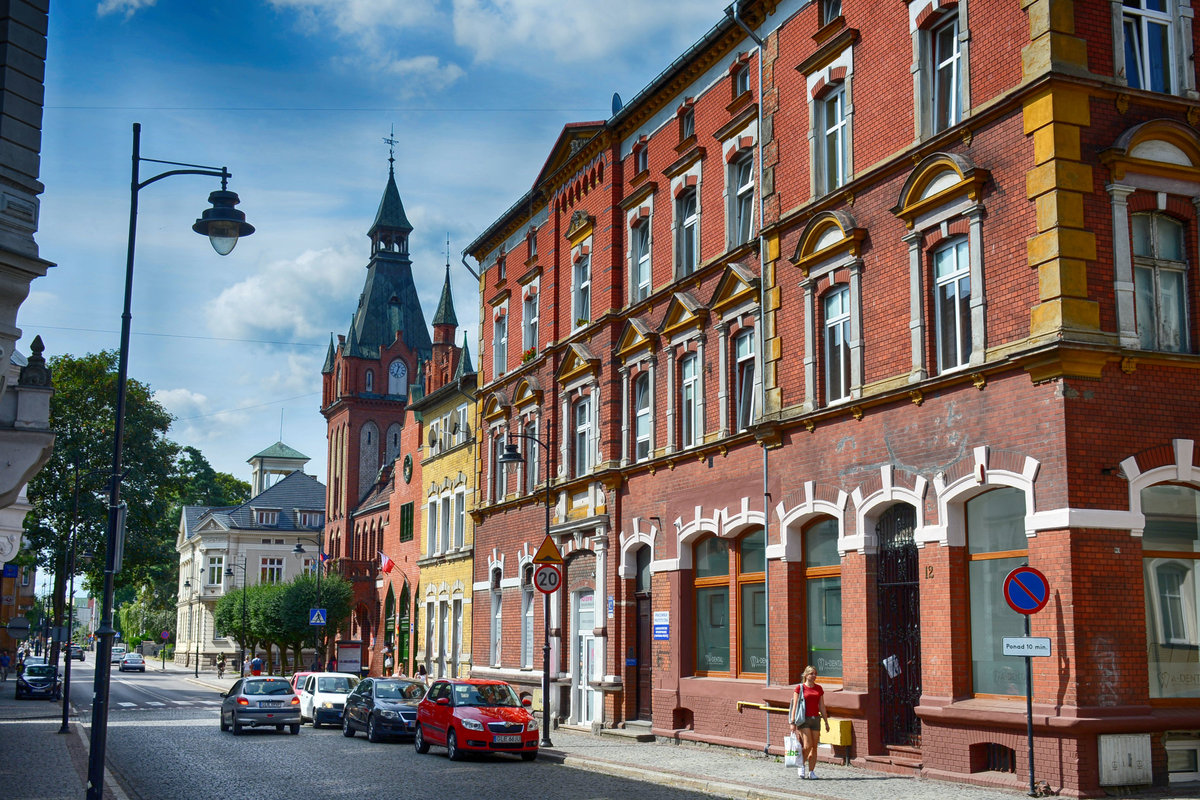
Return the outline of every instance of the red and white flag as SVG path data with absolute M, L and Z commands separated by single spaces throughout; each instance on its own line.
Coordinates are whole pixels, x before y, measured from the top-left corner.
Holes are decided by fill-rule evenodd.
M 394 566 L 393 560 L 381 551 L 379 551 L 380 561 L 380 568 L 383 573 L 390 573 Z

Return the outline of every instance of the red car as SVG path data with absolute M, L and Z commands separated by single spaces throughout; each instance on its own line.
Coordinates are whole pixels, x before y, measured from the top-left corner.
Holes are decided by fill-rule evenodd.
M 518 754 L 526 761 L 536 759 L 538 752 L 539 732 L 538 723 L 528 709 L 531 701 L 520 699 L 511 685 L 500 681 L 474 680 L 436 680 L 417 707 L 417 725 L 414 735 L 416 753 L 427 753 L 431 745 L 445 746 L 450 760 L 460 760 L 468 752 L 504 752 Z

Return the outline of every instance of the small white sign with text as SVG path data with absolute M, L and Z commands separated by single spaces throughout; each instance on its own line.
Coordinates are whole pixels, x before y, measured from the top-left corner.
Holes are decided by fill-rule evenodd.
M 1003 637 L 1003 655 L 1008 656 L 1035 657 L 1051 657 L 1051 640 L 1047 637 Z

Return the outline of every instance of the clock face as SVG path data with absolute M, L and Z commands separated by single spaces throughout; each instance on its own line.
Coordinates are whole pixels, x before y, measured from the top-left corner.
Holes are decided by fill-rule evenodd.
M 407 366 L 404 361 L 398 359 L 390 363 L 388 371 L 388 388 L 387 392 L 389 395 L 405 397 L 407 394 Z
M 406 377 L 407 369 L 405 362 L 398 360 L 392 362 L 389 369 L 389 373 L 391 377 L 399 379 Z

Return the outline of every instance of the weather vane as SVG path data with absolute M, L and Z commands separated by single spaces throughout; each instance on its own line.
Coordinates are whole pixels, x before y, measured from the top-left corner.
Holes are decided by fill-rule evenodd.
M 390 165 L 394 163 L 394 145 L 398 142 L 394 137 L 394 123 L 391 127 L 389 136 L 383 138 L 383 141 L 389 145 L 389 163 Z

